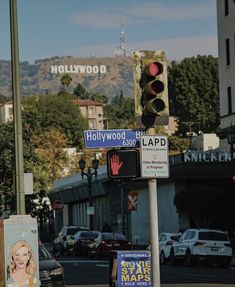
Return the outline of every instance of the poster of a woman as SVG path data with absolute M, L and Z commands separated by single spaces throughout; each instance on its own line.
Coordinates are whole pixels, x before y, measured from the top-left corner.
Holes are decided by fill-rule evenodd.
M 36 270 L 36 264 L 33 258 L 33 252 L 31 247 L 29 243 L 25 240 L 20 240 L 13 244 L 10 249 L 10 254 L 9 263 L 7 269 L 8 278 L 7 281 L 7 287 L 33 287 L 37 286 L 36 283 L 36 278 L 35 274 Z

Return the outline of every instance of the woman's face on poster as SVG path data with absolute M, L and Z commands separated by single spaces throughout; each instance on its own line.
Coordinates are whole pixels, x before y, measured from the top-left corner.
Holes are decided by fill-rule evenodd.
M 28 262 L 30 257 L 28 248 L 24 246 L 20 248 L 16 251 L 16 252 L 14 256 L 14 259 L 16 266 L 17 269 L 21 269 L 26 268 L 27 262 Z

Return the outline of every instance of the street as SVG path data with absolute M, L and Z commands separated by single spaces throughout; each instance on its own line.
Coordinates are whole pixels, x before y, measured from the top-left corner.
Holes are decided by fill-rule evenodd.
M 192 284 L 194 283 L 235 284 L 235 269 L 233 266 L 229 269 L 213 268 L 209 268 L 205 266 L 189 267 L 178 266 L 162 265 L 160 269 L 161 273 L 161 284 L 183 284 L 188 283 Z M 100 284 L 109 285 L 109 260 L 90 260 L 86 258 L 81 258 L 70 256 L 67 257 L 62 257 L 58 260 L 64 268 L 65 274 L 65 281 L 66 285 L 77 285 Z

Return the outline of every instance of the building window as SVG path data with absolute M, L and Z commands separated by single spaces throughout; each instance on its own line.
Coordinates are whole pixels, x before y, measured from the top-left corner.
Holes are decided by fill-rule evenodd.
M 229 65 L 230 65 L 230 42 L 228 37 L 226 40 L 226 64 Z
M 89 108 L 89 115 L 95 115 L 95 107 L 91 106 Z
M 89 128 L 91 129 L 95 129 L 96 128 L 95 121 L 93 120 L 89 120 Z
M 225 6 L 224 7 L 225 11 L 225 15 L 226 17 L 229 13 L 229 5 L 228 0 L 224 0 L 224 4 Z
M 232 100 L 231 87 L 228 87 L 227 90 L 228 104 L 228 114 L 231 114 L 232 112 Z

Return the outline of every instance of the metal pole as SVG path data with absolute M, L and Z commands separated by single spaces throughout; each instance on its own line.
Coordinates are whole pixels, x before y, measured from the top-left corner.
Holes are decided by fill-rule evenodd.
M 149 179 L 148 182 L 149 197 L 150 211 L 150 230 L 152 258 L 152 279 L 153 287 L 160 287 L 160 276 L 159 257 L 159 250 L 158 241 L 159 243 L 158 234 L 158 215 L 157 194 L 157 180 L 155 179 Z M 154 128 L 148 128 L 146 132 L 147 135 L 155 135 L 155 131 Z
M 92 174 L 90 170 L 90 169 L 89 167 L 87 175 L 88 183 L 88 193 L 89 207 L 92 207 L 92 182 L 91 184 L 92 180 Z M 94 230 L 93 214 L 89 214 L 89 220 L 90 226 L 90 230 Z M 89 210 L 90 212 L 92 211 L 90 210 Z
M 21 215 L 25 214 L 25 206 L 24 183 L 24 178 L 23 155 L 22 130 L 21 105 L 20 96 L 19 63 L 19 55 L 18 36 L 17 13 L 17 7 L 16 0 L 9 0 L 10 14 L 10 21 L 11 43 L 11 58 L 12 68 L 12 91 L 13 99 L 14 121 L 15 143 L 15 164 L 16 190 L 17 214 L 21 214 Z

